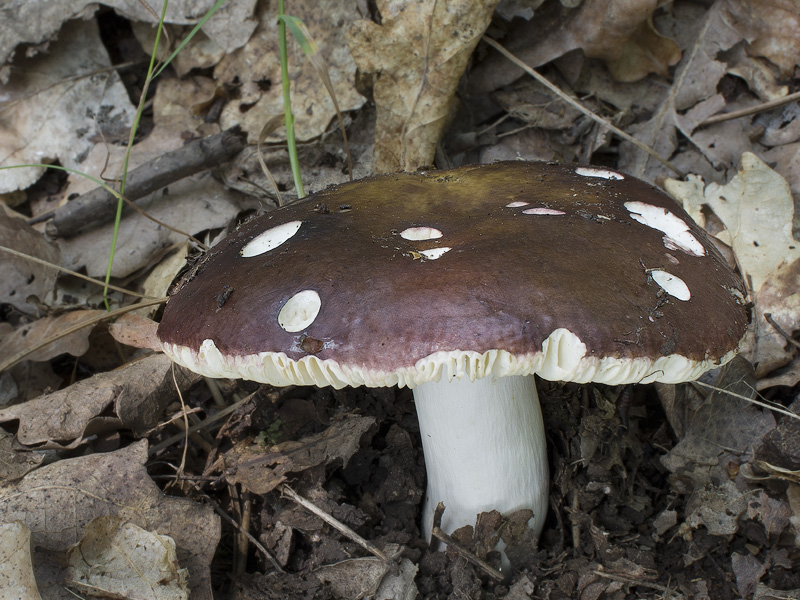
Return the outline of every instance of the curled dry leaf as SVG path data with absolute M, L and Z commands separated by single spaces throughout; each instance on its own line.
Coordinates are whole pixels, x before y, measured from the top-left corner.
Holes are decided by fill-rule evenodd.
M 18 600 L 41 600 L 34 573 L 31 557 L 31 531 L 24 523 L 17 521 L 0 524 L 0 588 L 3 598 Z
M 175 542 L 171 537 L 146 530 L 117 516 L 99 516 L 86 525 L 81 541 L 68 551 L 67 585 L 83 593 L 132 600 L 183 600 L 188 599 L 187 570 L 179 567 Z
M 36 313 L 38 309 L 35 300 L 48 301 L 54 288 L 57 275 L 57 270 L 0 251 L 0 302 L 11 304 L 23 312 Z M 38 232 L 28 225 L 22 216 L 14 213 L 0 203 L 0 244 L 33 257 L 55 264 L 60 264 L 60 254 L 57 247 L 50 243 Z M 3 127 L 0 123 L 0 133 Z
M 9 335 L 2 338 L 2 346 L 0 346 L 0 363 L 4 362 L 18 353 L 34 347 L 43 341 L 65 331 L 70 327 L 79 326 L 83 323 L 88 323 L 108 313 L 101 310 L 80 310 L 66 313 L 56 316 L 43 318 L 21 327 Z M 69 354 L 73 356 L 82 356 L 89 348 L 89 337 L 94 327 L 88 325 L 72 333 L 63 336 L 27 355 L 23 360 L 46 361 L 62 354 Z
M 392 2 L 378 0 L 378 6 L 382 19 L 381 25 L 368 20 L 357 21 L 350 30 L 349 46 L 360 71 L 373 76 L 373 93 L 377 109 L 374 166 L 375 172 L 414 171 L 419 167 L 432 165 L 435 149 L 447 120 L 458 82 L 476 45 L 488 25 L 497 0 L 458 0 L 446 2 L 406 0 Z
M 0 411 L 0 423 L 18 420 L 17 440 L 24 445 L 42 445 L 53 448 L 76 447 L 82 442 L 84 435 L 119 429 L 131 429 L 138 434 L 156 425 L 165 407 L 175 396 L 173 368 L 180 388 L 186 389 L 200 377 L 173 364 L 165 355 L 157 354 L 131 363 L 113 372 L 99 374 L 58 391 Z M 102 415 L 111 407 L 117 418 Z
M 0 521 L 23 521 L 33 533 L 33 562 L 40 589 L 63 588 L 66 576 L 66 552 L 83 537 L 84 527 L 96 517 L 110 515 L 117 516 L 146 530 L 174 538 L 179 563 L 189 570 L 189 587 L 192 600 L 212 600 L 209 566 L 220 537 L 220 523 L 212 508 L 185 499 L 166 496 L 149 477 L 144 466 L 147 460 L 147 443 L 143 441 L 114 452 L 63 460 L 29 473 L 23 480 L 0 489 Z
M 338 461 L 345 464 L 360 447 L 361 438 L 375 423 L 375 417 L 360 417 L 350 416 L 334 423 L 323 432 L 309 436 L 298 441 L 288 441 L 273 447 L 267 453 L 255 451 L 251 448 L 236 448 L 225 454 L 226 478 L 230 483 L 240 483 L 255 493 L 262 494 L 269 492 L 286 480 L 288 473 L 298 473 L 315 466 Z
M 796 0 L 728 0 L 725 3 L 730 22 L 743 36 L 748 42 L 748 50 L 752 55 L 765 57 L 779 68 L 783 77 L 787 78 L 791 76 L 796 65 L 800 65 L 800 3 Z
M 137 348 L 151 349 L 160 352 L 161 346 L 156 336 L 157 323 L 146 317 L 132 313 L 128 313 L 109 325 L 109 332 L 114 339 L 123 344 Z

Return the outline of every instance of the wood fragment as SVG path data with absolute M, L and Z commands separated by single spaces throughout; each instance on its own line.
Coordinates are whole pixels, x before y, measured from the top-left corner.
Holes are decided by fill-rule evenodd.
M 432 536 L 438 539 L 455 551 L 467 561 L 483 570 L 491 577 L 496 580 L 501 582 L 505 580 L 505 575 L 485 561 L 481 559 L 468 549 L 462 545 L 449 535 L 444 532 L 439 526 L 432 529 Z
M 195 140 L 178 149 L 166 153 L 130 171 L 127 176 L 125 188 L 125 197 L 129 200 L 133 201 L 186 177 L 216 166 L 231 159 L 245 147 L 245 137 L 239 130 L 228 130 L 221 133 Z M 51 237 L 71 237 L 87 226 L 97 225 L 113 217 L 116 211 L 117 199 L 104 188 L 99 187 L 80 196 L 54 211 L 52 220 L 47 223 L 46 230 Z
M 279 487 L 280 491 L 305 509 L 312 513 L 362 547 L 388 564 L 394 565 L 394 561 L 388 557 L 385 553 L 359 535 L 353 530 L 295 492 L 288 485 L 284 484 Z

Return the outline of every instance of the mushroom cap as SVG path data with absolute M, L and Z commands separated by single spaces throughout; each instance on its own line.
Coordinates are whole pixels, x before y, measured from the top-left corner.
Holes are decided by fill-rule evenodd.
M 423 173 L 380 175 L 333 187 L 246 222 L 209 252 L 183 280 L 167 305 L 157 333 L 165 352 L 180 364 L 211 377 L 239 377 L 272 384 L 411 386 L 445 377 L 538 374 L 546 379 L 613 384 L 656 381 L 671 382 L 690 380 L 733 357 L 749 321 L 743 285 L 707 236 L 673 200 L 654 186 L 614 171 L 572 164 L 506 162 Z

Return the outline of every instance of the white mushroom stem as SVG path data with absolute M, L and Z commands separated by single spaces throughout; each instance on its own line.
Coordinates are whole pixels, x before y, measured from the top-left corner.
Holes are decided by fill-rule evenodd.
M 467 378 L 422 384 L 414 389 L 414 394 L 426 464 L 428 484 L 422 522 L 424 535 L 430 540 L 434 511 L 439 501 L 446 506 L 441 527 L 448 533 L 464 525 L 474 525 L 479 513 L 492 510 L 507 514 L 523 508 L 530 508 L 535 515 L 528 524 L 538 538 L 542 529 L 547 510 L 549 482 L 544 431 L 534 376 L 489 377 L 471 381 Z

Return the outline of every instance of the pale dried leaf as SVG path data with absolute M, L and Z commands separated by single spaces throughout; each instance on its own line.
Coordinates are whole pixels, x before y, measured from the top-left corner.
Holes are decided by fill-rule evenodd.
M 124 315 L 108 326 L 109 332 L 114 339 L 123 344 L 138 348 L 153 349 L 151 350 L 161 351 L 161 345 L 156 334 L 158 323 L 145 316 L 132 312 Z
M 227 189 L 207 172 L 187 178 L 170 185 L 166 192 L 162 190 L 136 202 L 153 217 L 189 234 L 196 234 L 204 230 L 225 227 L 234 219 L 246 201 L 241 194 Z M 117 237 L 117 246 L 112 272 L 113 277 L 124 277 L 149 264 L 155 254 L 174 244 L 184 242 L 186 237 L 158 226 L 138 212 L 131 214 L 122 220 Z M 75 271 L 84 268 L 90 276 L 101 277 L 105 275 L 108 264 L 108 249 L 111 244 L 114 226 L 110 223 L 90 230 L 79 237 L 59 240 L 64 264 Z
M 20 482 L 0 489 L 0 521 L 23 521 L 33 532 L 36 579 L 45 598 L 63 598 L 66 551 L 81 539 L 84 527 L 97 516 L 116 515 L 147 530 L 170 536 L 176 541 L 178 561 L 189 570 L 190 597 L 194 600 L 212 600 L 209 566 L 220 536 L 220 521 L 211 508 L 186 499 L 165 496 L 149 477 L 144 466 L 147 460 L 147 444 L 143 440 L 119 451 L 64 460 L 41 468 L 29 474 Z
M 50 45 L 48 53 L 20 60 L 13 71 L 8 85 L 4 87 L 4 99 L 9 101 L 0 108 L 0 166 L 53 162 L 57 160 L 65 167 L 81 170 L 86 153 L 102 138 L 112 141 L 125 138 L 132 122 L 135 110 L 116 71 L 94 72 L 107 69 L 111 62 L 99 36 L 97 22 L 78 19 L 65 24 L 56 42 Z M 26 188 L 36 181 L 43 172 L 42 168 L 0 170 L 0 193 Z
M 758 365 L 757 375 L 762 376 L 788 361 L 791 355 L 785 348 L 786 340 L 765 320 L 764 313 L 770 313 L 777 324 L 790 333 L 800 325 L 800 248 L 792 233 L 794 203 L 788 183 L 755 155 L 747 152 L 742 155 L 739 173 L 726 185 L 711 183 L 704 187 L 699 179 L 690 177 L 688 182 L 668 180 L 665 185 L 667 190 L 680 201 L 697 222 L 704 224 L 703 206 L 708 206 L 726 227 L 726 234 L 718 236 L 732 245 L 755 302 L 754 317 L 743 352 L 752 363 Z
M 264 2 L 259 5 L 258 14 L 259 24 L 254 34 L 244 47 L 229 54 L 215 67 L 214 75 L 217 82 L 231 84 L 237 89 L 238 97 L 224 108 L 219 122 L 224 130 L 238 124 L 247 133 L 249 142 L 255 143 L 262 128 L 271 115 L 283 113 L 276 4 Z M 345 44 L 345 33 L 350 23 L 359 17 L 354 3 L 343 3 L 337 0 L 296 0 L 287 7 L 290 14 L 301 19 L 309 29 L 320 49 L 320 56 L 324 57 L 341 111 L 350 111 L 362 106 L 364 99 L 355 89 L 355 66 Z M 292 108 L 297 139 L 302 141 L 317 137 L 324 132 L 335 115 L 333 104 L 321 80 L 297 43 L 289 36 L 287 43 Z M 270 139 L 285 139 L 285 134 L 281 131 Z
M 68 567 L 66 577 L 68 585 L 80 592 L 88 594 L 124 598 L 128 600 L 184 600 L 188 598 L 187 570 L 179 567 L 175 542 L 171 537 L 146 530 L 117 516 L 99 516 L 85 526 L 82 540 L 68 551 Z
M 36 313 L 38 308 L 35 298 L 44 303 L 51 299 L 58 271 L 54 269 L 0 251 L 0 302 L 11 304 L 23 312 Z M 0 203 L 0 244 L 27 255 L 55 264 L 60 264 L 60 254 L 57 247 L 47 241 L 44 236 L 28 225 L 23 218 Z
M 435 149 L 447 120 L 458 82 L 476 45 L 488 25 L 497 0 L 458 0 L 447 2 L 405 0 L 397 2 L 384 1 L 378 1 L 382 25 L 366 20 L 357 21 L 350 30 L 349 46 L 360 71 L 374 76 L 373 93 L 377 109 L 374 166 L 376 172 L 412 171 L 432 164 Z
M 68 3 L 57 0 L 43 0 L 35 3 L 23 2 L 10 3 L 2 9 L 0 23 L 0 64 L 5 64 L 19 44 L 40 44 L 60 35 L 59 30 L 65 22 L 90 17 L 99 5 L 93 0 L 74 0 Z M 254 25 L 251 18 L 255 0 L 241 0 L 233 3 L 227 3 L 204 25 L 203 30 L 223 48 L 229 51 L 241 46 L 246 40 Z M 213 5 L 215 0 L 172 0 L 168 2 L 165 23 L 190 25 L 197 22 Z M 104 0 L 102 4 L 112 7 L 133 21 L 156 22 L 161 10 L 154 12 L 138 0 Z
M 800 2 L 796 0 L 727 0 L 726 7 L 730 22 L 739 30 L 749 43 L 748 50 L 752 55 L 765 57 L 780 68 L 782 75 L 787 78 L 791 76 L 796 65 L 800 65 Z
M 43 444 L 47 447 L 74 447 L 81 443 L 84 435 L 123 428 L 143 431 L 155 425 L 166 406 L 175 396 L 172 372 L 174 367 L 179 386 L 184 389 L 200 377 L 175 365 L 165 355 L 157 354 L 131 363 L 113 372 L 99 374 L 58 391 L 0 411 L 0 423 L 18 420 L 17 440 L 24 445 L 36 445 Z M 102 416 L 110 407 L 118 418 L 112 418 Z
M 4 599 L 12 600 L 42 600 L 38 591 L 31 558 L 31 531 L 24 523 L 18 521 L 0 524 L 0 593 Z
M 2 344 L 0 348 L 0 362 L 4 362 L 17 353 L 33 347 L 45 340 L 64 331 L 68 328 L 86 323 L 108 314 L 101 310 L 78 310 L 51 317 L 45 317 L 21 327 L 12 334 L 2 337 Z M 64 336 L 46 345 L 26 356 L 24 360 L 46 361 L 62 354 L 69 354 L 73 356 L 82 356 L 89 348 L 89 336 L 93 330 L 92 326 L 87 325 L 79 330 Z
M 701 489 L 696 489 L 687 503 L 686 509 L 687 517 L 685 523 L 689 528 L 696 529 L 703 525 L 711 535 L 728 536 L 735 534 L 739 529 L 738 520 L 746 512 L 748 496 L 737 489 L 736 485 L 731 480 L 724 480 L 718 485 L 710 484 Z
M 256 494 L 264 494 L 272 490 L 284 481 L 289 473 L 297 473 L 318 465 L 339 461 L 344 465 L 360 447 L 361 438 L 375 423 L 375 417 L 364 417 L 350 416 L 334 423 L 321 433 L 312 435 L 297 441 L 289 441 L 270 448 L 269 452 L 260 452 L 252 448 L 238 448 L 225 453 L 226 477 L 230 483 L 240 483 Z

